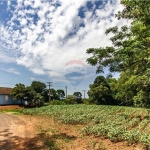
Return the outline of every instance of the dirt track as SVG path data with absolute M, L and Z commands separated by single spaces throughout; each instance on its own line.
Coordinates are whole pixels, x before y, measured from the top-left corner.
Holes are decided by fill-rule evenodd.
M 22 121 L 21 116 L 15 116 L 10 114 L 6 114 L 0 113 L 0 150 L 24 150 L 37 149 L 41 149 L 40 142 L 38 142 L 38 135 L 34 134 L 32 121 L 28 119 L 26 121 L 25 119 L 23 120 Z

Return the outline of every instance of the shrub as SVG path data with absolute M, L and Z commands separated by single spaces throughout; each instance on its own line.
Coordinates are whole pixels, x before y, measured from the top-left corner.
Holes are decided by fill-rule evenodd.
M 65 104 L 64 100 L 52 100 L 50 103 L 50 105 L 65 105 L 66 103 Z

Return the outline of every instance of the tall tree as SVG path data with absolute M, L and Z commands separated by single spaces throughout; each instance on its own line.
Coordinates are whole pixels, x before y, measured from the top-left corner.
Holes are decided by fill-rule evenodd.
M 26 88 L 26 96 L 25 100 L 28 100 L 30 103 L 36 94 L 36 91 L 32 88 L 34 87 L 29 86 L 27 87 Z
M 60 89 L 59 88 L 56 92 L 59 98 L 60 99 L 64 99 L 65 98 L 65 94 L 64 90 Z
M 130 0 L 121 0 L 121 4 L 125 6 L 123 10 L 121 12 L 119 11 L 117 15 L 116 13 L 116 16 L 118 19 L 123 18 L 129 19 L 133 19 L 133 21 L 140 21 L 144 23 L 144 24 L 149 26 L 150 24 L 150 17 L 149 19 L 150 11 L 150 5 L 149 0 L 140 0 L 136 1 Z
M 117 98 L 116 95 L 118 92 L 118 80 L 114 78 L 106 78 L 106 80 L 110 87 L 110 93 L 111 91 L 110 95 L 112 96 L 113 100 L 115 100 L 115 104 L 120 104 L 120 102 Z
M 120 105 L 125 105 L 130 106 L 134 105 L 133 98 L 135 94 L 136 96 L 137 91 L 136 88 L 137 90 L 137 85 L 135 81 L 136 81 L 136 76 L 134 75 L 128 75 L 124 72 L 122 72 L 119 79 L 118 78 L 117 86 L 117 90 L 118 88 L 116 95 L 115 94 L 115 99 L 117 99 Z
M 33 81 L 31 85 L 31 86 L 37 93 L 41 93 L 45 90 L 46 86 L 46 84 L 39 81 Z
M 121 98 L 122 100 L 124 94 L 126 101 L 129 105 L 129 103 L 133 104 L 137 106 L 149 106 L 150 102 L 150 93 L 148 89 L 149 85 L 149 81 L 148 80 L 150 72 L 150 16 L 150 5 L 149 0 L 140 0 L 136 1 L 130 0 L 121 0 L 121 4 L 125 5 L 124 6 L 124 10 L 115 15 L 119 19 L 124 18 L 131 19 L 131 27 L 123 26 L 119 29 L 117 26 L 107 29 L 105 33 L 107 34 L 111 33 L 114 35 L 110 39 L 112 42 L 113 46 L 109 47 L 91 48 L 87 50 L 87 54 L 92 54 L 92 57 L 88 58 L 87 61 L 90 65 L 97 66 L 97 73 L 103 72 L 106 67 L 108 67 L 110 72 L 123 72 L 122 77 L 118 84 L 127 76 L 128 76 L 127 80 L 123 82 L 127 85 L 126 86 L 122 85 L 118 85 L 118 87 L 122 87 L 117 94 L 117 98 Z M 146 81 L 142 80 L 145 79 Z M 134 89 L 133 87 L 134 84 Z M 130 93 L 129 91 L 130 88 Z
M 54 100 L 59 100 L 59 96 L 56 91 L 55 89 L 51 88 L 50 91 L 51 99 Z
M 122 71 L 120 78 L 118 80 L 117 84 L 118 88 L 117 93 L 115 97 L 120 103 L 122 105 L 133 105 L 139 107 L 150 107 L 150 81 L 148 77 L 150 74 L 142 75 L 127 75 L 123 72 Z
M 43 96 L 39 93 L 38 93 L 34 90 L 32 86 L 27 87 L 26 88 L 24 84 L 18 83 L 20 84 L 16 84 L 14 88 L 12 90 L 11 95 L 12 95 L 14 100 L 21 100 L 22 102 L 24 101 L 28 101 L 29 106 L 35 107 L 40 106 L 43 104 Z
M 25 98 L 27 96 L 26 93 L 27 92 L 26 88 L 24 84 L 18 83 L 20 84 L 16 84 L 14 88 L 12 90 L 11 94 L 14 100 L 20 100 L 22 102 Z
M 77 100 L 77 103 L 82 103 L 82 93 L 80 92 L 74 92 L 74 94 L 73 94 Z
M 87 50 L 87 54 L 92 54 L 93 56 L 87 59 L 88 63 L 92 65 L 97 65 L 97 73 L 102 72 L 105 67 L 109 68 L 110 72 L 114 72 L 117 71 L 121 72 L 123 71 L 130 72 L 130 74 L 145 74 L 145 73 L 150 66 L 149 52 L 150 48 L 150 22 L 149 24 L 150 18 L 149 20 L 150 12 L 150 4 L 148 0 L 140 0 L 136 1 L 130 0 L 121 0 L 121 2 L 125 7 L 123 11 L 118 13 L 116 16 L 118 19 L 123 18 L 132 19 L 131 27 L 123 26 L 122 26 L 120 30 L 117 26 L 107 29 L 105 33 L 107 34 L 111 32 L 115 35 L 109 39 L 112 41 L 113 46 L 111 47 L 91 48 Z
M 39 93 L 35 93 L 33 98 L 30 102 L 30 106 L 34 107 L 38 107 L 43 105 L 44 104 L 44 100 L 43 96 Z
M 48 102 L 49 100 L 49 91 L 46 89 L 44 89 L 41 94 L 43 97 L 45 102 Z
M 98 76 L 94 81 L 94 83 L 89 86 L 90 88 L 90 90 L 88 92 L 89 97 L 93 103 L 100 104 L 114 104 L 114 101 L 111 95 L 111 90 L 109 85 L 106 79 L 102 76 Z

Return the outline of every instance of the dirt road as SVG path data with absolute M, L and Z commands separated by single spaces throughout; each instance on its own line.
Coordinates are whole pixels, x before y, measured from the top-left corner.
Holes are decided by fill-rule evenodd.
M 34 133 L 33 129 L 34 123 L 34 121 L 30 120 L 27 118 L 23 118 L 23 120 L 21 116 L 15 116 L 10 114 L 6 114 L 0 113 L 0 150 L 23 150 L 38 149 L 42 149 L 40 142 L 38 142 L 39 136 L 39 135 Z

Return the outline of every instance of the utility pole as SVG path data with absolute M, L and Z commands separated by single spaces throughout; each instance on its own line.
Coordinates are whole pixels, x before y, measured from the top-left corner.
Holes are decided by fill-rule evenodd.
M 50 84 L 54 82 L 47 82 L 49 87 L 49 104 L 51 100 L 50 90 L 50 88 L 52 85 Z
M 84 100 L 85 98 L 85 91 L 87 90 L 83 90 L 84 94 Z
M 66 99 L 67 97 L 67 86 L 65 86 L 66 90 Z

